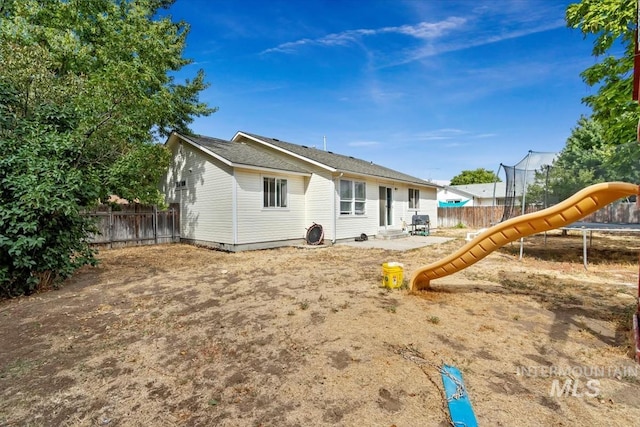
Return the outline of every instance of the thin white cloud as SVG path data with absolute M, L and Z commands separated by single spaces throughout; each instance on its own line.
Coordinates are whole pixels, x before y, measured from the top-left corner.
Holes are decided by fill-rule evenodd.
M 443 147 L 448 148 L 453 148 L 467 146 L 470 144 L 466 143 L 456 142 L 452 142 L 450 143 L 444 144 Z
M 355 141 L 347 144 L 348 146 L 353 147 L 367 147 L 380 145 L 380 142 L 376 141 Z
M 451 17 L 441 21 L 433 23 L 427 22 L 421 22 L 415 25 L 405 25 L 393 27 L 385 27 L 373 33 L 373 34 L 384 33 L 396 33 L 406 35 L 420 39 L 425 39 L 429 40 L 441 37 L 451 31 L 462 27 L 466 24 L 467 19 L 459 17 Z
M 409 139 L 418 142 L 433 142 L 442 141 L 441 146 L 449 148 L 454 147 L 466 146 L 471 144 L 470 140 L 477 139 L 489 138 L 497 136 L 497 134 L 489 132 L 481 133 L 460 129 L 452 128 L 444 128 L 430 131 L 421 132 L 408 136 Z
M 451 136 L 439 136 L 433 135 L 435 136 L 425 136 L 417 138 L 418 139 L 424 141 L 443 140 L 453 139 L 452 138 Z
M 375 29 L 363 29 L 349 30 L 338 33 L 333 33 L 316 39 L 306 38 L 290 42 L 283 43 L 275 47 L 264 50 L 261 54 L 276 53 L 294 53 L 296 49 L 307 45 L 328 46 L 345 46 L 358 41 L 365 37 L 369 37 L 384 34 L 400 34 L 422 40 L 431 40 L 439 38 L 454 30 L 458 29 L 464 26 L 466 22 L 466 18 L 455 17 L 451 17 L 442 21 L 436 22 L 423 22 L 413 25 L 392 26 Z
M 446 53 L 475 48 L 490 44 L 498 43 L 502 41 L 518 38 L 538 33 L 563 27 L 567 24 L 562 20 L 557 20 L 552 22 L 543 24 L 529 28 L 520 29 L 503 32 L 499 34 L 490 35 L 475 38 L 471 36 L 465 37 L 458 37 L 458 39 L 451 39 L 444 43 L 436 45 L 431 43 L 422 46 L 416 49 L 405 51 L 402 56 L 383 65 L 383 67 L 388 67 L 402 65 Z
M 431 131 L 423 132 L 413 136 L 412 139 L 420 141 L 428 141 L 445 140 L 449 140 L 454 138 L 458 138 L 469 133 L 463 130 L 450 128 L 444 128 Z
M 435 22 L 424 21 L 413 24 L 367 29 L 358 29 L 329 34 L 318 38 L 306 38 L 281 44 L 263 51 L 262 54 L 279 53 L 291 54 L 306 46 L 330 47 L 357 44 L 366 50 L 366 38 L 387 34 L 403 35 L 414 39 L 419 45 L 392 52 L 387 52 L 383 57 L 379 57 L 380 62 L 375 68 L 383 68 L 402 65 L 446 53 L 469 49 L 522 37 L 566 26 L 563 16 L 545 20 L 545 14 L 552 13 L 545 9 L 535 12 L 523 13 L 522 6 L 515 8 L 474 8 L 466 17 L 454 16 Z M 493 25 L 486 27 L 486 22 L 493 22 Z

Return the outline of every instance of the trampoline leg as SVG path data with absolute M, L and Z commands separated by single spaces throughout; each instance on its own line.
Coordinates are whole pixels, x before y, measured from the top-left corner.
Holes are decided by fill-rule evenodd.
M 587 260 L 587 230 L 583 230 L 583 261 L 584 269 L 587 270 L 588 261 Z
M 519 260 L 522 260 L 523 258 L 523 252 L 524 238 L 520 238 L 520 245 Z

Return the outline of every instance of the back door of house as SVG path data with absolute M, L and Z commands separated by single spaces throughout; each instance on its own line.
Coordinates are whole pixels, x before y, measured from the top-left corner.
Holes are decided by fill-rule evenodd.
M 379 186 L 379 223 L 380 227 L 384 227 L 392 225 L 393 221 L 392 209 L 393 193 L 393 189 L 389 187 Z

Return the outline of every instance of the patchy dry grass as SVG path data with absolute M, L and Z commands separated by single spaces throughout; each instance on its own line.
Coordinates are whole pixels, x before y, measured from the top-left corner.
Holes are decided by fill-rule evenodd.
M 463 373 L 480 425 L 635 425 L 640 417 L 640 370 L 630 356 L 630 319 L 635 310 L 639 241 L 634 236 L 594 235 L 587 272 L 582 265 L 581 236 L 539 235 L 526 240 L 524 260 L 518 260 L 519 244 L 509 245 L 459 274 L 434 281 L 428 292 L 380 289 L 382 263 L 392 260 L 405 264 L 405 275 L 460 248 L 466 230 L 440 230 L 457 240 L 404 253 L 339 246 L 310 250 L 293 248 L 232 254 L 183 245 L 130 248 L 102 252 L 100 267 L 83 269 L 60 290 L 0 303 L 0 425 L 214 425 L 221 426 L 396 425 L 401 426 L 446 425 L 448 420 L 437 367 L 444 362 L 458 367 Z M 522 375 L 522 367 L 606 367 L 629 374 L 598 377 L 598 395 L 550 396 L 554 377 Z M 576 377 L 583 385 L 588 378 Z

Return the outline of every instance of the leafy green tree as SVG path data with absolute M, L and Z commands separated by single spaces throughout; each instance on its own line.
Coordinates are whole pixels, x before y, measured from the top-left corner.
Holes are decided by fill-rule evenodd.
M 492 183 L 501 181 L 499 177 L 493 172 L 483 168 L 479 168 L 474 170 L 464 170 L 459 174 L 452 178 L 450 185 L 462 185 L 471 184 Z
M 548 205 L 564 200 L 587 186 L 601 182 L 618 181 L 639 182 L 638 169 L 640 162 L 640 151 L 636 149 L 637 142 L 616 145 L 608 144 L 603 126 L 597 121 L 591 118 L 581 117 L 568 139 L 565 146 L 549 171 L 536 171 L 536 182 L 527 188 L 527 199 L 532 203 L 542 204 L 545 199 Z
M 551 172 L 550 181 L 551 193 L 559 200 L 563 200 L 589 185 L 610 180 L 611 170 L 606 166 L 616 148 L 606 142 L 604 127 L 597 120 L 582 117 L 568 139 L 564 148 L 558 157 Z
M 633 77 L 632 73 L 635 42 L 636 17 L 637 0 L 582 0 L 581 2 L 569 5 L 566 12 L 566 19 L 568 26 L 580 30 L 584 35 L 593 37 L 593 54 L 599 61 L 581 73 L 583 80 L 590 86 L 597 87 L 597 93 L 584 97 L 583 102 L 592 108 L 593 118 L 601 124 L 607 141 L 614 145 L 636 141 L 636 129 L 640 112 L 637 102 L 632 100 Z
M 552 165 L 546 165 L 540 170 L 534 171 L 535 175 L 534 182 L 526 186 L 525 204 L 529 206 L 533 205 L 544 208 L 556 203 L 550 189 L 549 180 L 552 170 Z
M 610 180 L 612 172 L 607 166 L 615 151 L 615 147 L 607 143 L 604 134 L 603 126 L 591 118 L 581 117 L 555 162 L 549 170 L 536 171 L 536 180 L 534 184 L 529 186 L 527 190 L 527 198 L 531 203 L 551 205 L 567 198 L 589 185 Z
M 19 92 L 0 83 L 0 95 L 2 99 L 0 114 L 2 133 L 0 140 L 0 150 L 5 154 L 0 159 L 0 296 L 13 296 L 32 292 L 37 289 L 52 284 L 56 279 L 67 277 L 82 265 L 94 263 L 93 253 L 86 242 L 86 237 L 92 230 L 92 225 L 86 216 L 81 214 L 81 208 L 95 202 L 99 196 L 100 180 L 96 168 L 77 169 L 74 163 L 82 153 L 70 127 L 76 120 L 72 108 L 50 104 L 35 105 L 28 118 L 12 113 L 25 107 Z
M 637 182 L 640 177 L 639 171 L 640 147 L 636 142 L 636 132 L 640 110 L 637 103 L 632 100 L 633 76 L 633 61 L 635 45 L 636 16 L 637 0 L 583 0 L 568 6 L 566 13 L 567 26 L 580 30 L 584 36 L 593 39 L 593 54 L 599 61 L 580 74 L 587 85 L 597 88 L 595 93 L 583 98 L 583 102 L 592 109 L 591 117 L 581 117 L 551 170 L 546 191 L 556 201 L 565 199 L 586 186 L 599 182 L 619 180 Z
M 175 129 L 187 133 L 194 116 L 212 114 L 215 110 L 198 101 L 198 94 L 207 87 L 201 70 L 190 80 L 176 82 L 172 76 L 191 61 L 182 57 L 189 28 L 187 24 L 158 16 L 159 9 L 170 5 L 173 1 L 150 0 L 1 0 L 0 5 L 0 150 L 3 154 L 0 162 L 0 295 L 27 293 L 65 278 L 82 265 L 95 261 L 86 241 L 92 227 L 82 215 L 82 210 L 113 193 L 129 200 L 155 203 L 163 201 L 156 184 L 168 165 L 169 154 L 153 140 Z

